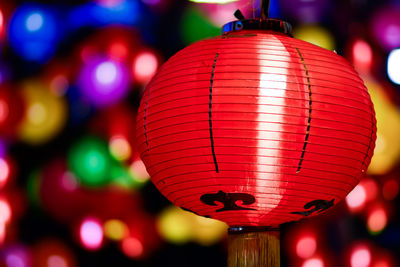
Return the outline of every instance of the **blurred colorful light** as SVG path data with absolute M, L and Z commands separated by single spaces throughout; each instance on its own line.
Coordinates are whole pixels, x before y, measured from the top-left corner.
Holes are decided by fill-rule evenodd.
M 84 184 L 88 186 L 100 186 L 105 184 L 110 179 L 109 174 L 111 166 L 111 157 L 109 154 L 107 146 L 102 140 L 94 137 L 87 137 L 80 140 L 80 141 L 73 145 L 68 155 L 68 162 L 71 169 L 81 181 Z
M 11 207 L 9 203 L 4 199 L 0 199 L 0 224 L 4 224 L 8 223 L 11 219 L 12 215 Z
M 366 193 L 366 201 L 371 201 L 375 200 L 378 194 L 378 186 L 375 180 L 371 178 L 364 178 L 360 183 L 364 189 Z
M 0 10 L 0 37 L 3 31 L 4 25 L 4 16 L 2 10 Z
M 396 105 L 383 87 L 375 81 L 368 78 L 364 80 L 373 103 L 376 115 L 377 125 L 377 138 L 374 153 L 368 171 L 369 174 L 380 175 L 385 174 L 391 170 L 397 163 L 400 156 L 400 142 L 398 142 L 398 138 L 400 135 L 400 113 Z
M 388 220 L 386 211 L 382 208 L 378 208 L 373 210 L 372 211 L 368 216 L 367 223 L 368 229 L 371 233 L 376 234 L 380 233 L 386 226 L 387 224 L 387 220 Z
M 119 220 L 108 220 L 104 225 L 104 230 L 105 236 L 109 238 L 110 239 L 118 241 L 123 239 L 124 238 L 125 238 L 128 233 L 128 229 L 125 223 Z
M 138 159 L 138 160 L 133 161 L 131 165 L 130 164 L 130 169 L 129 169 L 132 176 L 137 182 L 145 182 L 149 180 L 150 176 L 147 171 L 145 166 L 142 160 Z
M 67 105 L 64 99 L 52 94 L 50 90 L 41 83 L 37 82 L 27 82 L 22 90 L 22 94 L 26 102 L 26 116 L 22 122 L 19 129 L 19 136 L 24 141 L 31 144 L 41 144 L 49 140 L 59 132 L 65 124 L 67 115 Z
M 239 0 L 190 0 L 192 2 L 199 3 L 203 3 L 220 4 L 225 4 L 238 1 Z
M 109 148 L 111 153 L 116 159 L 120 161 L 124 161 L 128 159 L 131 155 L 131 148 L 129 142 L 122 136 L 118 135 L 112 137 L 109 143 Z
M 317 258 L 307 259 L 303 264 L 302 267 L 323 267 L 325 266 L 323 261 L 321 259 Z
M 126 44 L 125 44 L 121 42 L 116 42 L 112 44 L 111 44 L 109 48 L 109 57 L 116 60 L 122 60 L 127 58 L 129 52 L 127 47 Z
M 80 228 L 80 240 L 84 247 L 90 250 L 96 250 L 100 248 L 102 244 L 103 240 L 103 233 L 102 229 L 101 224 L 98 220 L 90 218 L 88 218 L 83 220 L 81 225 Z
M 58 96 L 64 96 L 69 86 L 69 82 L 67 78 L 63 75 L 57 75 L 51 80 L 50 84 L 50 88 L 53 94 L 57 95 Z
M 18 7 L 11 18 L 8 33 L 11 46 L 20 56 L 27 60 L 42 63 L 46 62 L 54 53 L 56 49 L 59 37 L 62 33 L 55 16 L 53 11 L 42 5 L 36 4 L 23 4 Z
M 158 62 L 157 58 L 155 54 L 151 52 L 141 52 L 143 53 L 139 53 L 134 61 L 133 69 L 133 73 L 136 81 L 140 82 L 141 83 L 147 83 L 155 74 L 157 70 L 158 66 Z
M 389 51 L 400 46 L 400 6 L 395 4 L 396 5 L 388 5 L 378 10 L 373 16 L 371 21 L 372 31 L 375 37 L 379 42 L 382 47 Z
M 304 24 L 306 25 L 301 25 L 294 28 L 293 33 L 294 37 L 311 43 L 329 50 L 334 50 L 335 48 L 335 44 L 334 38 L 330 32 L 326 29 L 320 26 L 311 24 Z
M 391 51 L 388 57 L 387 66 L 387 72 L 388 76 L 393 83 L 398 84 L 400 85 L 400 71 L 399 73 L 400 65 L 400 48 L 398 48 Z
M 79 88 L 82 93 L 90 102 L 96 106 L 106 106 L 114 103 L 120 100 L 128 93 L 129 79 L 126 68 L 123 64 L 113 60 L 95 59 L 91 59 L 83 68 L 80 75 L 79 82 L 80 87 Z
M 30 254 L 27 248 L 23 246 L 17 245 L 14 246 L 8 248 L 3 250 L 2 253 L 4 255 L 5 261 L 7 267 L 31 267 Z
M 47 267 L 69 267 L 67 261 L 62 257 L 58 255 L 51 255 L 48 259 L 47 263 Z
M 126 255 L 133 258 L 141 256 L 143 253 L 143 246 L 141 242 L 136 238 L 132 237 L 127 237 L 129 238 L 125 238 L 122 242 L 122 250 L 124 253 Z
M 188 219 L 188 213 L 174 206 L 170 206 L 163 211 L 159 216 L 157 223 L 157 227 L 160 234 L 164 239 L 172 243 L 177 244 L 182 244 L 188 242 L 192 237 L 193 231 L 191 223 Z
M 315 238 L 310 236 L 306 236 L 298 240 L 297 244 L 296 245 L 296 254 L 300 257 L 305 259 L 310 257 L 314 255 L 315 251 L 316 251 L 317 245 Z
M 358 71 L 361 71 L 368 72 L 371 66 L 373 57 L 372 49 L 371 47 L 366 41 L 362 40 L 356 40 L 353 45 L 352 50 L 353 63 L 355 67 Z
M 400 187 L 398 181 L 394 179 L 390 179 L 390 180 L 385 181 L 383 185 L 382 190 L 383 197 L 387 200 L 392 200 L 398 196 Z
M 42 28 L 44 19 L 42 14 L 38 12 L 33 12 L 32 14 L 28 15 L 28 17 L 26 19 L 25 26 L 28 31 L 33 32 L 40 30 Z
M 3 186 L 4 187 L 7 182 L 9 178 L 10 172 L 10 167 L 8 163 L 5 159 L 1 158 L 0 159 L 0 188 L 1 190 Z
M 346 203 L 348 207 L 352 210 L 357 210 L 363 207 L 366 201 L 367 197 L 367 195 L 364 187 L 360 184 L 359 184 L 352 190 L 346 198 Z
M 350 261 L 351 267 L 369 267 L 371 263 L 371 253 L 369 249 L 365 246 L 359 246 L 355 248 L 354 248 L 352 252 L 350 257 Z

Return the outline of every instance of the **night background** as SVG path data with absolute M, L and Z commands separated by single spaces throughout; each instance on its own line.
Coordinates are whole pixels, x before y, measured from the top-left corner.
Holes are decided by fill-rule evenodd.
M 226 266 L 226 236 L 227 226 L 223 223 L 200 217 L 172 206 L 157 190 L 151 182 L 135 147 L 135 118 L 143 90 L 160 65 L 175 53 L 197 40 L 219 35 L 223 24 L 235 20 L 233 12 L 239 8 L 248 19 L 253 14 L 251 1 L 179 0 L 5 1 L 1 0 L 0 8 L 0 266 L 16 267 L 33 266 L 63 267 L 88 266 Z M 374 104 L 378 123 L 378 130 L 375 153 L 366 176 L 346 199 L 323 215 L 307 220 L 284 224 L 281 228 L 282 266 L 320 267 L 339 266 L 364 267 L 396 267 L 400 261 L 400 211 L 399 207 L 400 169 L 400 1 L 344 0 L 271 0 L 270 16 L 292 23 L 294 37 L 313 43 L 342 55 L 350 62 L 364 80 Z

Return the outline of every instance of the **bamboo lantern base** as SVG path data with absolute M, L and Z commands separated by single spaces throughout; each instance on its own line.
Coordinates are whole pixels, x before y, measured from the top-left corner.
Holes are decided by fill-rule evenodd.
M 228 229 L 228 267 L 280 267 L 280 233 L 278 228 L 252 227 L 236 227 Z

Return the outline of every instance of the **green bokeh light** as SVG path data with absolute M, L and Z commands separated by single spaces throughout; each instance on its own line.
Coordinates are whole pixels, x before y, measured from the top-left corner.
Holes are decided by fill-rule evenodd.
M 183 41 L 187 44 L 189 44 L 202 39 L 212 37 L 219 36 L 221 33 L 221 28 L 216 26 L 200 11 L 195 8 L 191 7 L 191 8 L 186 9 L 183 15 L 182 20 L 181 27 Z
M 85 137 L 74 145 L 69 152 L 68 159 L 68 163 L 70 168 L 84 185 L 94 187 L 101 186 L 109 182 L 110 176 L 110 168 L 112 164 L 112 159 L 109 153 L 107 144 L 101 139 L 93 137 Z

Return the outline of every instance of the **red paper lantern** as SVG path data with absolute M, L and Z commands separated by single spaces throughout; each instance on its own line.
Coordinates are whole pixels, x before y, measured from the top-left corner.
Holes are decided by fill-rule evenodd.
M 376 134 L 376 121 L 372 102 L 363 82 L 345 59 L 333 52 L 300 40 L 295 39 L 286 34 L 288 26 L 283 22 L 270 19 L 262 22 L 265 29 L 245 30 L 260 21 L 250 21 L 248 26 L 239 21 L 228 24 L 222 36 L 197 42 L 177 53 L 165 63 L 147 87 L 142 98 L 137 120 L 138 145 L 141 156 L 156 187 L 174 204 L 203 216 L 208 216 L 225 222 L 232 226 L 274 226 L 320 213 L 342 200 L 355 186 L 367 168 L 373 153 Z

